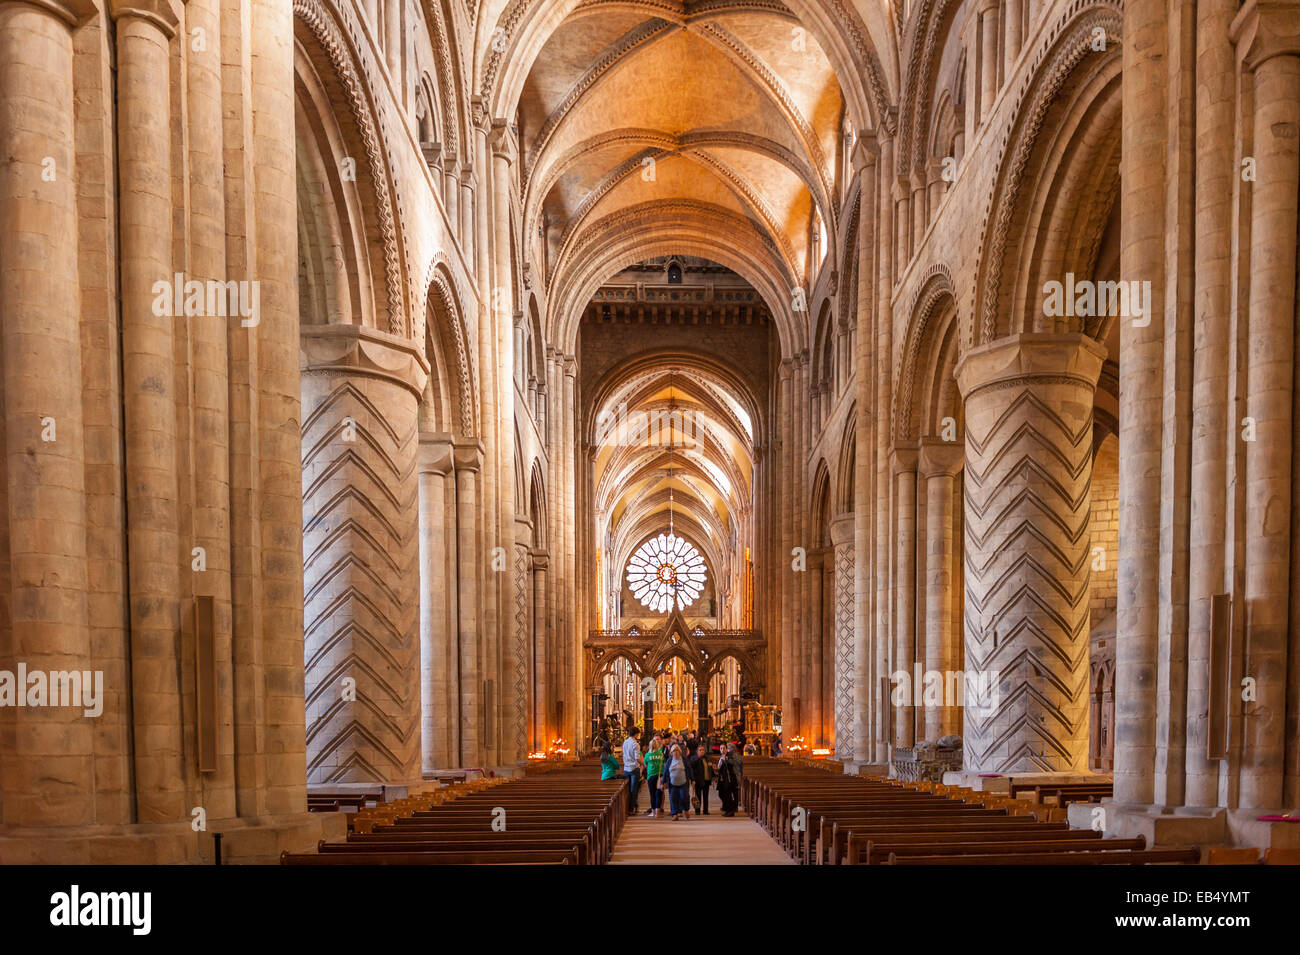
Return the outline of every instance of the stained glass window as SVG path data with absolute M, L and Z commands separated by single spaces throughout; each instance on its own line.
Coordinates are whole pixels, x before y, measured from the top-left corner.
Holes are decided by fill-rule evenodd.
M 696 601 L 702 592 L 706 574 L 704 560 L 695 547 L 684 539 L 671 535 L 660 534 L 642 544 L 630 558 L 627 570 L 627 579 L 635 597 L 652 612 L 662 613 L 671 610 L 675 594 L 678 609 L 684 610 Z

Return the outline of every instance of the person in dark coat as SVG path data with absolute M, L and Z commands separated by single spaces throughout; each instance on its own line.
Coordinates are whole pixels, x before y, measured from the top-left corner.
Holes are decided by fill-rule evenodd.
M 717 784 L 720 799 L 722 803 L 722 816 L 727 817 L 735 816 L 739 800 L 741 773 L 739 769 L 740 756 L 733 742 L 729 743 L 718 765 Z
M 703 745 L 697 741 L 694 745 L 691 756 L 688 763 L 692 778 L 694 787 L 693 805 L 697 814 L 709 814 L 709 794 L 711 781 L 714 774 L 712 766 L 703 750 Z

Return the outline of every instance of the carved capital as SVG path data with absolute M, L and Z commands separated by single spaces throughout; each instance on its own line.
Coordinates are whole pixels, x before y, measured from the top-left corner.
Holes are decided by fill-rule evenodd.
M 891 462 L 893 473 L 913 473 L 917 472 L 919 454 L 917 446 L 913 444 L 903 444 L 891 449 Z
M 98 11 L 92 0 L 24 0 L 27 6 L 38 8 L 48 13 L 72 28 L 77 28 L 95 16 Z
M 418 465 L 420 473 L 429 474 L 446 475 L 454 469 L 454 459 L 455 449 L 452 435 L 444 433 L 420 433 L 419 438 Z
M 112 19 L 119 22 L 131 18 L 139 18 L 152 24 L 169 39 L 175 37 L 180 20 L 174 0 L 108 0 L 108 12 Z
M 484 449 L 483 444 L 475 440 L 468 440 L 455 442 L 453 452 L 454 467 L 457 472 L 476 472 L 481 469 L 484 457 Z
M 1300 56 L 1300 3 L 1295 0 L 1247 0 L 1234 19 L 1230 29 L 1230 36 L 1233 42 L 1245 55 L 1245 65 L 1253 70 L 1267 60 L 1277 56 Z
M 850 513 L 834 518 L 830 523 L 830 537 L 833 547 L 837 550 L 843 546 L 853 544 L 855 537 L 855 516 Z
M 850 155 L 852 164 L 854 169 L 860 171 L 876 165 L 879 158 L 879 143 L 875 132 L 864 132 L 858 134 Z
M 956 369 L 956 380 L 964 398 L 968 400 L 976 392 L 987 387 L 1002 386 L 1023 380 L 1054 378 L 1071 380 L 1094 389 L 1107 353 L 1105 348 L 1090 337 L 1079 334 L 1044 334 L 1034 333 L 1009 336 L 971 350 L 959 363 Z
M 300 366 L 304 375 L 328 375 L 366 377 L 385 380 L 411 391 L 417 400 L 421 398 L 428 375 L 427 359 L 411 341 L 403 337 L 356 325 L 312 325 L 302 327 L 300 334 Z
M 506 120 L 493 120 L 488 137 L 488 144 L 494 158 L 502 159 L 509 163 L 513 164 L 518 156 L 517 138 L 511 125 Z
M 919 455 L 918 469 L 925 478 L 940 476 L 953 476 L 961 469 L 965 456 L 964 445 L 958 442 L 945 441 L 939 438 L 927 437 L 922 440 Z

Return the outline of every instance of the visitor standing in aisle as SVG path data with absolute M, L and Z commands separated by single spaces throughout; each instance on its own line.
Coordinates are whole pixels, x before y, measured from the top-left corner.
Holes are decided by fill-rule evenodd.
M 640 784 L 641 752 L 638 738 L 640 731 L 635 725 L 628 728 L 628 735 L 622 746 L 622 754 L 624 775 L 629 781 L 628 814 L 633 815 L 637 810 L 637 802 Z
M 646 815 L 658 818 L 660 811 L 663 791 L 660 784 L 660 779 L 665 754 L 663 740 L 659 738 L 654 738 L 644 758 L 645 764 L 646 780 L 650 797 L 650 808 Z

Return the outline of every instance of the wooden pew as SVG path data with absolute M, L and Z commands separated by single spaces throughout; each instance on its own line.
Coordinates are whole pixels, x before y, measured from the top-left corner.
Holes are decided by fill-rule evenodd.
M 1197 864 L 1201 854 L 1198 846 L 1182 849 L 1155 849 L 1106 851 L 1089 849 L 1078 851 L 1046 852 L 1033 851 L 1002 855 L 994 854 L 961 854 L 955 853 L 923 856 L 901 857 L 892 852 L 885 864 L 894 865 L 1133 865 L 1158 864 Z

